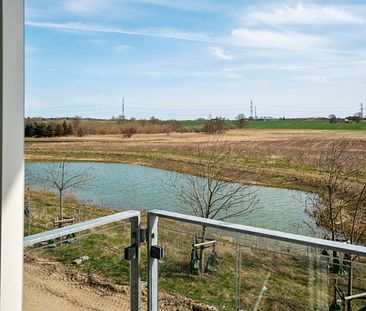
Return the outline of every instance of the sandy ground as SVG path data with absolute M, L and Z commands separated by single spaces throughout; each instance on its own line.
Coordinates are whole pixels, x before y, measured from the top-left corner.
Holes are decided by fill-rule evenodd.
M 117 285 L 113 284 L 107 280 L 82 272 L 78 269 L 55 262 L 49 262 L 37 256 L 33 257 L 27 257 L 24 266 L 24 300 L 23 311 L 119 311 L 130 310 L 129 297 L 129 286 Z M 198 303 L 192 300 L 178 295 L 165 293 L 160 290 L 159 297 L 159 310 L 164 311 L 172 311 L 176 310 L 185 311 L 216 311 L 216 308 Z M 147 294 L 146 287 L 142 287 L 142 310 L 146 310 L 146 302 Z
M 24 311 L 73 311 L 77 310 L 84 311 L 90 310 L 101 311 L 117 311 L 129 310 L 129 294 L 126 287 L 121 286 L 119 287 L 104 285 L 89 279 L 85 276 L 74 273 L 62 266 L 62 264 L 36 263 L 26 263 L 24 267 L 25 272 L 24 277 Z

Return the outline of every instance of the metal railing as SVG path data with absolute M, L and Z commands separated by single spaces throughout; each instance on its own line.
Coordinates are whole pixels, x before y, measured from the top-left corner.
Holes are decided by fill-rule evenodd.
M 324 249 L 337 251 L 352 255 L 357 255 L 366 257 L 366 247 L 337 242 L 321 239 L 288 233 L 242 225 L 236 224 L 210 219 L 172 212 L 159 210 L 152 210 L 147 212 L 148 218 L 148 304 L 148 311 L 158 311 L 158 266 L 159 258 L 156 258 L 156 252 L 151 251 L 158 246 L 158 219 L 159 217 L 191 224 L 219 229 L 229 232 L 243 234 L 280 241 L 293 243 L 298 245 L 309 246 Z
M 132 311 L 139 311 L 141 308 L 141 298 L 140 275 L 140 212 L 136 211 L 127 211 L 91 220 L 44 232 L 24 237 L 23 244 L 24 247 L 30 247 L 39 243 L 66 236 L 70 234 L 79 232 L 117 222 L 124 220 L 130 220 L 131 224 L 131 245 L 135 251 L 134 255 L 131 259 L 130 272 L 130 303 Z
M 147 219 L 148 223 L 147 234 L 148 284 L 148 311 L 158 311 L 158 292 L 159 288 L 158 283 L 158 264 L 162 254 L 162 250 L 159 246 L 158 233 L 158 221 L 159 217 L 185 223 L 223 230 L 227 232 L 243 234 L 280 241 L 293 243 L 297 245 L 309 246 L 324 249 L 342 252 L 353 255 L 357 255 L 366 257 L 366 247 L 336 242 L 294 234 L 236 224 L 167 211 L 159 210 L 152 210 L 147 212 Z M 24 238 L 24 247 L 30 247 L 34 245 L 60 237 L 124 220 L 130 220 L 131 224 L 131 245 L 134 249 L 130 267 L 130 286 L 131 290 L 130 297 L 131 311 L 137 311 L 141 310 L 141 297 L 140 264 L 141 255 L 140 248 L 140 212 L 136 211 L 127 211 L 115 214 L 44 232 L 28 236 Z

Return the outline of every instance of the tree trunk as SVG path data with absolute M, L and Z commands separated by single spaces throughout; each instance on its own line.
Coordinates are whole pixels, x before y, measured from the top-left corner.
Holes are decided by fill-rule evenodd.
M 59 194 L 59 203 L 60 211 L 59 209 L 60 214 L 59 215 L 60 219 L 58 220 L 63 220 L 64 216 L 64 212 L 63 199 L 63 195 L 61 191 Z
M 204 274 L 204 268 L 205 270 L 204 261 L 204 246 L 201 246 L 200 251 L 200 259 L 199 257 L 200 263 L 200 273 L 203 274 Z M 202 228 L 202 243 L 204 243 L 206 238 L 206 234 L 207 228 L 208 227 L 204 226 Z

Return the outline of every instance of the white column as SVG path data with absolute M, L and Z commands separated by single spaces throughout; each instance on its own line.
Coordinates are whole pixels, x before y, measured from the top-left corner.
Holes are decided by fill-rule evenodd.
M 24 65 L 23 56 L 24 52 L 23 35 L 24 19 L 23 0 L 1 0 L 1 42 L 0 69 L 1 73 L 0 90 L 1 105 L 0 110 L 0 132 L 1 136 L 0 153 L 0 169 L 1 173 L 0 186 L 0 206 L 1 210 L 0 227 L 0 262 L 1 266 L 0 283 L 0 311 L 22 311 L 23 265 L 23 244 L 24 184 L 24 150 L 23 146 L 24 136 Z

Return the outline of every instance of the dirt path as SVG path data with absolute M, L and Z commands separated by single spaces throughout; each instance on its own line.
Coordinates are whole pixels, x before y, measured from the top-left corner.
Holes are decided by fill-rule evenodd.
M 129 287 L 127 286 L 113 284 L 96 276 L 81 272 L 77 269 L 55 262 L 47 262 L 38 257 L 27 259 L 24 265 L 24 311 L 118 311 L 130 310 L 129 299 Z M 204 305 L 182 296 L 161 292 L 159 295 L 159 310 L 164 311 L 172 311 L 176 310 L 185 311 L 216 311 L 216 308 Z M 146 288 L 143 288 L 142 295 L 142 310 L 146 310 Z
M 62 264 L 34 263 L 25 263 L 24 270 L 24 311 L 80 311 L 89 311 L 93 310 L 98 311 L 106 311 L 129 310 L 129 294 L 126 287 L 121 286 L 117 287 L 104 284 L 92 279 L 86 275 L 81 275 L 74 271 L 65 268 Z

